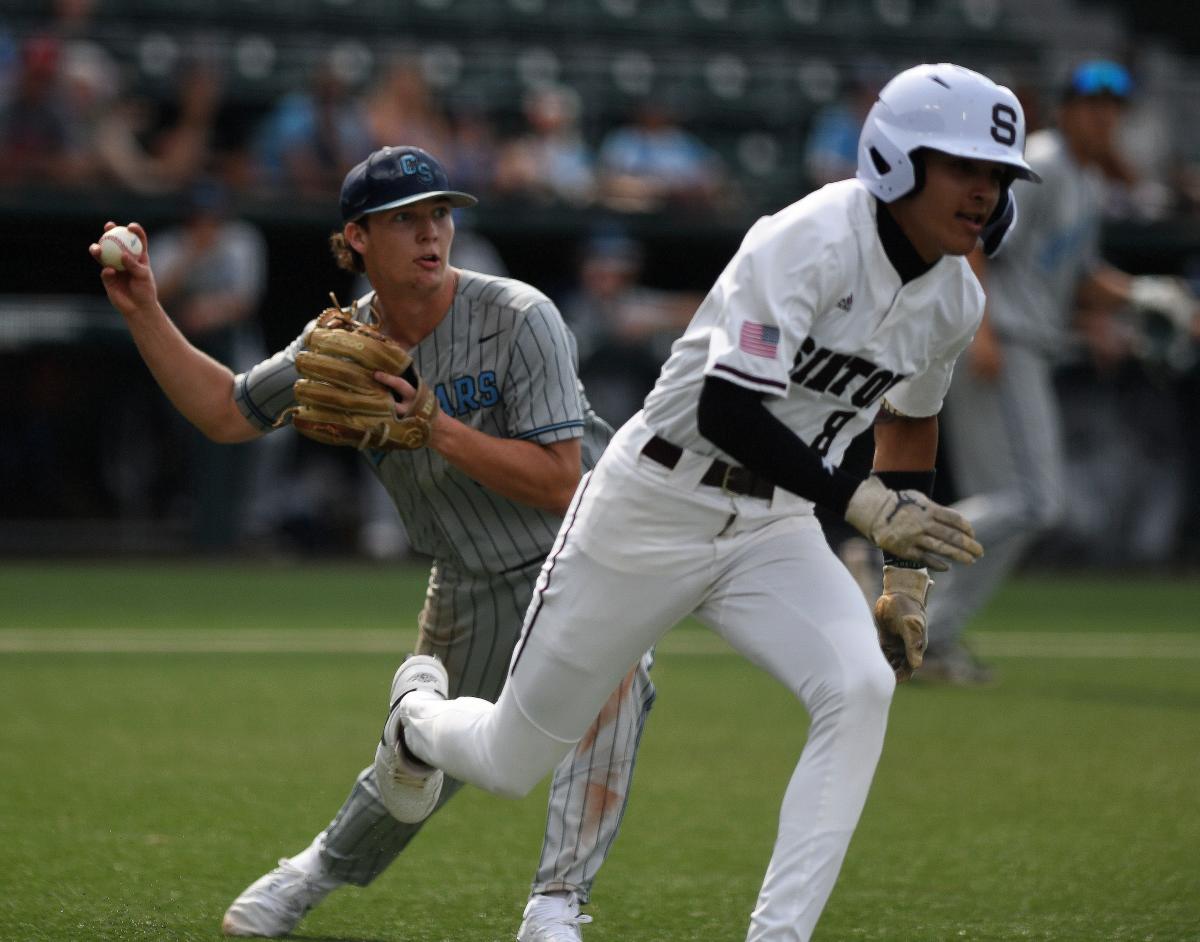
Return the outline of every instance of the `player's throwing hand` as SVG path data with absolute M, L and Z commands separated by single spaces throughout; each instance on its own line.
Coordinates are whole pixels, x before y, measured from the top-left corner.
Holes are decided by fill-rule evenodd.
M 876 476 L 870 476 L 856 489 L 847 507 L 845 519 L 882 549 L 902 559 L 913 561 L 937 571 L 947 571 L 950 562 L 972 563 L 983 554 L 983 548 L 974 538 L 974 532 L 967 519 L 957 512 L 934 502 L 920 492 L 911 490 L 896 491 L 886 487 Z
M 143 227 L 134 221 L 125 228 L 140 240 L 141 246 L 140 252 L 136 257 L 126 250 L 122 255 L 123 269 L 118 269 L 105 264 L 99 242 L 89 245 L 89 254 L 102 266 L 101 281 L 111 303 L 126 318 L 136 315 L 140 309 L 148 310 L 158 304 L 157 289 L 148 254 L 148 237 Z M 104 226 L 105 232 L 118 227 L 111 219 Z

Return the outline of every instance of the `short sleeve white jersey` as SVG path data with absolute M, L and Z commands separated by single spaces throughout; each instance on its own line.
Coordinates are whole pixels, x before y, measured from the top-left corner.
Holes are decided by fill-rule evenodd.
M 905 283 L 888 257 L 877 228 L 877 201 L 857 180 L 848 180 L 828 185 L 755 224 L 698 309 L 683 336 L 677 340 L 657 382 L 645 402 L 644 417 L 651 430 L 677 445 L 705 455 L 722 456 L 721 450 L 698 434 L 696 415 L 700 386 L 709 375 L 767 394 L 766 406 L 779 420 L 830 463 L 839 463 L 849 442 L 870 425 L 884 396 L 899 413 L 920 418 L 938 413 L 949 385 L 955 360 L 970 341 L 982 317 L 985 295 L 963 257 L 945 256 L 921 275 Z

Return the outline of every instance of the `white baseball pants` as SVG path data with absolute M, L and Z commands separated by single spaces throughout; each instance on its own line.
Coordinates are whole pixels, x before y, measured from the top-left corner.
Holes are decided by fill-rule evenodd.
M 692 613 L 798 696 L 812 716 L 808 739 L 784 797 L 777 839 L 747 936 L 748 942 L 796 942 L 809 939 L 833 886 L 865 801 L 882 747 L 894 678 L 878 647 L 872 618 L 859 588 L 829 548 L 814 517 L 770 513 L 765 501 L 724 495 L 719 489 L 694 486 L 699 474 L 687 459 L 671 471 L 639 455 L 642 438 L 626 425 L 580 488 L 539 579 L 507 682 L 496 705 L 477 698 L 442 699 L 419 691 L 404 698 L 399 709 L 407 744 L 416 755 L 450 775 L 505 797 L 520 797 L 534 787 L 580 739 L 625 673 L 675 623 Z M 714 703 L 739 694 L 716 689 Z

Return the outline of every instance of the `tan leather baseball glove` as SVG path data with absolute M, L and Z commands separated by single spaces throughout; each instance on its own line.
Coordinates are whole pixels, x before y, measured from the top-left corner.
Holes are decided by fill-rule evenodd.
M 290 420 L 296 429 L 308 437 L 327 444 L 353 446 L 361 449 L 411 450 L 423 447 L 429 442 L 437 401 L 432 389 L 420 377 L 407 350 L 377 329 L 354 319 L 354 308 L 342 309 L 334 297 L 334 306 L 324 310 L 305 338 L 305 349 L 297 354 L 296 365 L 301 377 L 293 386 L 297 404 L 284 412 L 276 422 L 277 426 Z M 374 379 L 373 373 L 377 370 L 401 376 L 413 386 L 417 393 L 403 416 L 397 416 L 394 392 Z

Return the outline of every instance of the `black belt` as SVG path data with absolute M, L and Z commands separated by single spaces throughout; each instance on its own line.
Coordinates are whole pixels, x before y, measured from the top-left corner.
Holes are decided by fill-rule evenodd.
M 769 500 L 774 496 L 774 485 L 762 477 L 743 467 L 730 465 L 720 460 L 714 460 L 700 480 L 701 484 L 720 488 L 731 493 Z M 674 469 L 683 455 L 683 449 L 658 436 L 653 436 L 643 448 L 641 454 L 670 469 Z

